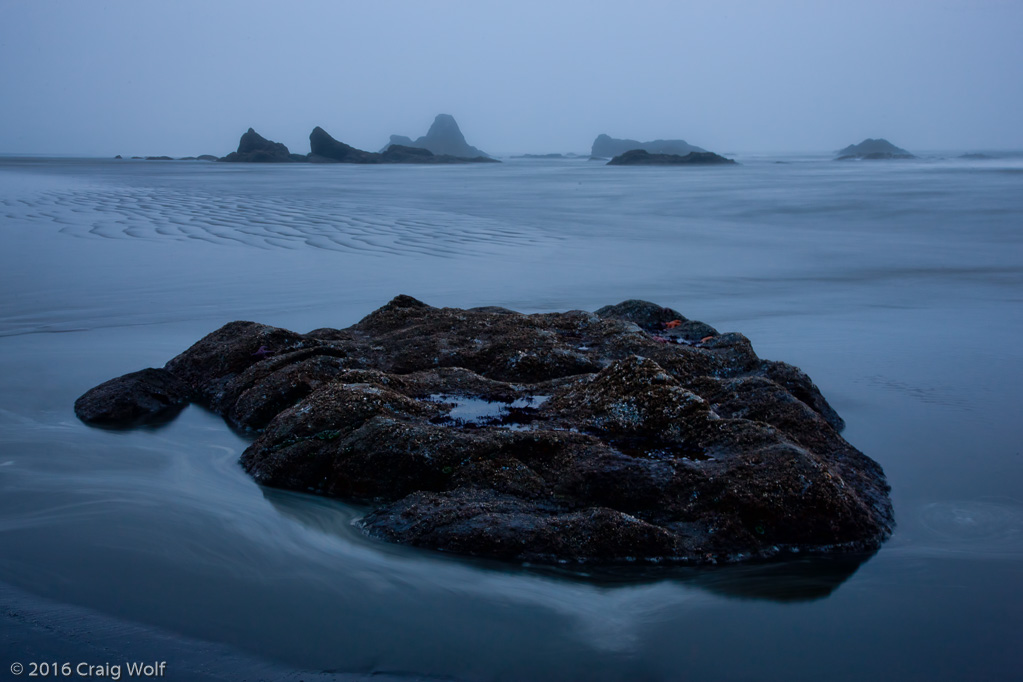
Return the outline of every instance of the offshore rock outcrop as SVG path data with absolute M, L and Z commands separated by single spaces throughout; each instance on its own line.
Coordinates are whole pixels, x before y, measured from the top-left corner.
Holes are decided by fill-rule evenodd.
M 648 165 L 736 165 L 735 161 L 711 152 L 691 152 L 683 156 L 674 154 L 652 154 L 640 149 L 636 149 L 624 153 L 611 159 L 607 165 L 623 165 L 627 166 Z
M 310 134 L 310 153 L 308 157 L 310 162 L 329 163 L 378 163 L 378 155 L 358 149 L 335 139 L 321 127 L 316 126 Z
M 501 308 L 458 309 L 433 307 L 401 295 L 348 329 L 320 329 L 304 334 L 250 322 L 233 322 L 208 335 L 160 369 L 182 384 L 188 397 L 224 416 L 232 425 L 259 434 L 242 456 L 242 466 L 262 485 L 342 497 L 374 506 L 361 523 L 369 534 L 386 540 L 459 553 L 517 561 L 626 563 L 637 561 L 703 563 L 773 557 L 788 552 L 860 552 L 876 549 L 891 532 L 893 517 L 883 470 L 838 435 L 843 423 L 808 377 L 794 366 L 760 359 L 742 334 L 724 333 L 649 302 L 629 301 L 596 311 L 525 315 Z M 123 403 L 145 393 L 151 379 L 127 374 L 113 390 L 85 395 Z
M 282 143 L 270 141 L 260 135 L 251 127 L 240 138 L 238 149 L 219 160 L 225 162 L 276 163 L 286 163 L 306 160 L 305 156 L 291 154 L 288 148 Z
M 647 142 L 642 142 L 630 139 L 621 139 L 613 138 L 605 134 L 600 134 L 595 140 L 591 148 L 591 157 L 602 158 L 610 158 L 624 154 L 629 151 L 640 149 L 652 154 L 667 154 L 684 156 L 692 152 L 706 152 L 702 148 L 689 144 L 683 140 L 664 140 L 660 139 Z
M 478 157 L 490 158 L 488 154 L 477 148 L 468 144 L 455 119 L 449 114 L 438 114 L 428 131 L 426 135 L 414 140 L 406 136 L 392 135 L 388 144 L 380 151 L 385 152 L 393 145 L 426 149 L 437 155 L 446 155 L 474 159 Z
M 320 127 L 315 127 L 310 136 L 310 149 L 309 161 L 316 163 L 390 164 L 439 164 L 489 162 L 498 162 L 487 157 L 467 158 L 448 155 L 438 155 L 426 149 L 392 144 L 383 153 L 374 153 L 357 149 L 335 139 Z
M 442 154 L 435 154 L 427 149 L 393 144 L 380 154 L 381 163 L 430 164 L 495 163 L 502 163 L 498 160 L 487 156 L 465 157 Z
M 838 152 L 836 160 L 851 160 L 855 159 L 872 160 L 905 159 L 912 159 L 916 158 L 913 154 L 896 146 L 883 138 L 875 139 L 868 138 L 858 144 L 850 145 Z

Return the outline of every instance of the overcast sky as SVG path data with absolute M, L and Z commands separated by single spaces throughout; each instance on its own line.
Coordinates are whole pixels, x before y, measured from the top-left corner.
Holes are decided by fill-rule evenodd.
M 679 138 L 718 152 L 833 150 L 868 137 L 884 137 L 912 151 L 955 149 L 1023 149 L 1023 0 L 715 0 L 655 2 L 645 0 L 400 2 L 382 0 L 305 2 L 93 0 L 0 0 L 0 152 L 90 155 L 227 154 L 248 126 L 300 153 L 308 152 L 308 131 L 319 124 L 339 140 L 377 151 L 392 133 L 422 136 L 438 112 L 454 114 L 469 142 L 489 152 L 586 152 L 598 133 L 642 139 Z

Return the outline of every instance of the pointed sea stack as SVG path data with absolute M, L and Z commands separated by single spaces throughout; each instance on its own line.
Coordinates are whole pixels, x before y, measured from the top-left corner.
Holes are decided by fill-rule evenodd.
M 329 163 L 379 163 L 379 155 L 355 148 L 345 143 L 336 140 L 318 125 L 310 134 L 310 153 L 309 158 L 310 162 Z
M 307 160 L 316 163 L 383 164 L 455 164 L 479 162 L 498 162 L 487 157 L 466 158 L 443 154 L 436 154 L 425 148 L 394 144 L 390 145 L 381 154 L 360 150 L 335 139 L 318 126 L 310 135 L 311 152 Z
M 249 128 L 247 132 L 241 136 L 237 150 L 218 160 L 226 162 L 241 162 L 274 163 L 302 161 L 306 160 L 304 156 L 292 154 L 284 144 L 268 140 L 257 133 L 253 128 Z
M 405 136 L 392 135 L 388 144 L 382 151 L 386 151 L 391 145 L 399 145 L 409 147 L 426 149 L 437 155 L 446 155 L 470 159 L 478 157 L 489 157 L 489 155 L 479 149 L 468 144 L 453 116 L 446 114 L 438 114 L 427 134 L 414 141 Z

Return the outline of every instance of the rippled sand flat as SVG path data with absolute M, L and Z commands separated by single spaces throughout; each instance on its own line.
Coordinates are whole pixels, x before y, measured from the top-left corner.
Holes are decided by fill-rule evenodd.
M 113 190 L 46 192 L 31 200 L 5 199 L 1 201 L 3 217 L 11 221 L 54 224 L 61 234 L 82 238 L 166 240 L 201 240 L 216 244 L 272 249 L 311 248 L 369 254 L 418 254 L 449 258 L 467 254 L 491 252 L 494 246 L 518 246 L 541 245 L 554 239 L 529 228 L 485 218 L 337 200 L 304 200 L 293 198 L 259 199 L 145 188 L 120 188 Z

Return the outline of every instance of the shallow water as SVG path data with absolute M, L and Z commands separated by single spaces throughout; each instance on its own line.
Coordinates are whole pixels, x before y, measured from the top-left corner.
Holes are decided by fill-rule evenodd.
M 582 160 L 513 160 L 483 167 L 252 166 L 92 160 L 0 159 L 0 580 L 33 594 L 237 648 L 300 668 L 413 673 L 464 680 L 1008 679 L 1018 675 L 1018 643 L 1023 640 L 1023 451 L 1020 422 L 1023 360 L 1023 162 L 1018 157 L 977 161 L 935 157 L 912 162 L 836 163 L 820 157 L 742 158 L 737 169 L 613 168 Z M 127 432 L 87 429 L 72 414 L 73 399 L 101 380 L 164 362 L 228 320 L 250 319 L 300 330 L 351 324 L 401 292 L 439 306 L 497 305 L 524 311 L 593 309 L 631 297 L 652 300 L 719 328 L 744 332 L 762 357 L 792 362 L 807 371 L 847 422 L 846 439 L 884 465 L 899 527 L 880 552 L 871 558 L 692 571 L 572 572 L 461 559 L 371 541 L 352 526 L 363 510 L 334 501 L 257 487 L 236 463 L 247 443 L 218 418 L 192 405 L 168 426 Z

